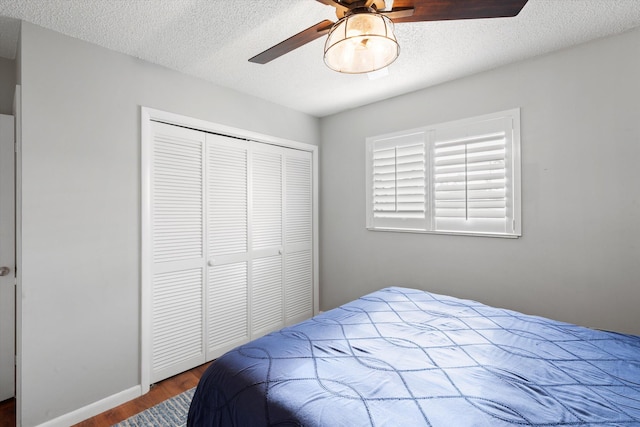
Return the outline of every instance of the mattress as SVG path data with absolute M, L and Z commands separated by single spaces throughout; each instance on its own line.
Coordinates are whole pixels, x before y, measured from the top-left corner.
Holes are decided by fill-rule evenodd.
M 391 287 L 370 294 L 296 325 L 275 332 L 236 348 L 213 362 L 200 380 L 189 411 L 188 426 L 333 426 L 555 426 L 640 425 L 640 337 L 596 330 L 489 306 L 476 302 L 407 288 Z

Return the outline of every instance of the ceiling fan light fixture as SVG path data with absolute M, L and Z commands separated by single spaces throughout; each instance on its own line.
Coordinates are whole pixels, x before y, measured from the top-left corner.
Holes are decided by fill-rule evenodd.
M 355 12 L 340 19 L 330 30 L 324 49 L 324 61 L 329 68 L 342 73 L 356 74 L 372 72 L 386 67 L 396 60 L 399 54 L 399 47 L 394 32 L 393 22 L 387 17 L 381 14 L 368 10 L 364 12 Z

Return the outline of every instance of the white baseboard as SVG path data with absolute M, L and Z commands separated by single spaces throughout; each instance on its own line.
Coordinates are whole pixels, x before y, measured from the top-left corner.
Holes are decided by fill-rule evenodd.
M 73 425 L 113 408 L 138 397 L 142 395 L 142 387 L 138 385 L 120 392 L 61 416 L 41 424 L 37 427 L 66 427 Z

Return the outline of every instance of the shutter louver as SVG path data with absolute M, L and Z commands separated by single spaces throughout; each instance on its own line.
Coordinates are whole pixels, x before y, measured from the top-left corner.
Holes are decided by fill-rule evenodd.
M 154 263 L 202 257 L 202 236 L 203 232 L 202 213 L 202 141 L 157 132 L 153 148 L 153 166 L 154 170 L 153 195 L 154 200 L 153 219 L 153 247 Z
M 154 276 L 152 305 L 153 303 L 153 370 L 159 372 L 174 365 L 200 356 L 203 352 L 202 343 L 202 269 L 197 269 L 158 274 Z
M 280 154 L 276 153 L 263 152 L 255 150 L 253 154 L 253 200 L 252 233 L 252 249 L 278 247 L 282 245 L 282 160 Z
M 311 250 L 302 250 L 291 254 L 287 254 L 285 270 L 286 283 L 285 294 L 285 307 L 286 323 L 291 324 L 313 316 L 313 298 L 312 255 Z
M 444 217 L 485 218 L 504 218 L 506 213 L 506 195 L 505 191 L 506 177 L 506 161 L 505 136 L 503 132 L 492 135 L 460 141 L 436 142 L 434 159 L 435 199 L 435 213 L 436 219 Z
M 425 214 L 425 144 L 414 144 L 416 145 L 403 146 L 374 150 L 373 159 L 373 195 L 374 217 L 379 218 L 424 218 Z
M 249 339 L 248 318 L 248 268 L 247 261 L 223 265 L 209 268 L 208 293 L 208 341 L 210 357 L 215 357 L 224 351 Z
M 281 256 L 272 256 L 254 260 L 252 271 L 252 336 L 261 335 L 277 329 L 283 326 L 283 300 L 282 277 L 282 263 Z
M 286 244 L 289 245 L 300 243 L 311 245 L 312 235 L 312 194 L 311 171 L 311 156 L 307 153 L 301 152 L 308 155 L 304 157 L 294 157 L 288 156 L 285 158 L 286 166 L 286 235 Z
M 215 138 L 212 136 L 207 138 L 208 143 L 207 160 L 208 222 L 209 257 L 239 253 L 246 253 L 248 249 L 247 198 L 247 149 L 241 146 L 238 147 L 212 142 L 222 137 Z

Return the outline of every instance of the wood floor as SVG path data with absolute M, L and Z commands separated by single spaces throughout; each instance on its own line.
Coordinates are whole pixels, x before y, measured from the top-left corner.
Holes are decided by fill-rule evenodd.
M 162 381 L 153 386 L 148 393 L 135 399 L 75 425 L 74 427 L 107 427 L 122 421 L 155 405 L 163 401 L 179 394 L 191 388 L 196 386 L 200 378 L 210 363 L 207 363 L 191 370 Z M 11 399 L 0 403 L 0 427 L 15 427 L 15 400 Z
M 8 399 L 0 403 L 0 427 L 15 427 L 15 399 Z

